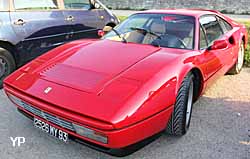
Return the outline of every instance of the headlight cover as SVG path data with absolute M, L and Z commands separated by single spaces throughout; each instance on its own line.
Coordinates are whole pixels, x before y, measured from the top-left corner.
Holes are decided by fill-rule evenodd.
M 24 109 L 23 101 L 19 98 L 13 95 L 8 93 L 8 96 L 11 101 L 17 105 L 23 107 Z
M 108 143 L 108 137 L 103 134 L 100 133 L 88 128 L 81 126 L 78 125 L 73 123 L 73 125 L 76 131 L 76 133 L 84 137 L 100 142 L 106 144 Z

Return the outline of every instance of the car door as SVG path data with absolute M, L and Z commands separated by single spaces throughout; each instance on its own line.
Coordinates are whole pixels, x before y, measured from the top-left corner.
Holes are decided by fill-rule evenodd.
M 98 20 L 97 15 L 98 17 L 98 13 L 97 10 L 92 9 L 93 7 L 89 0 L 63 0 L 63 3 L 64 7 L 63 12 L 66 22 L 71 25 L 73 29 L 73 33 L 72 40 L 74 40 L 84 38 L 94 38 L 98 37 L 97 32 L 99 28 Z
M 13 0 L 14 10 L 13 12 L 10 12 L 10 17 L 13 29 L 19 38 L 22 39 L 20 43 L 17 44 L 17 48 L 20 53 L 23 62 L 30 60 L 55 47 L 63 43 L 69 39 L 69 34 L 71 31 L 71 26 L 65 22 L 63 13 L 60 9 L 57 0 L 41 0 L 37 1 L 31 0 Z
M 227 63 L 228 69 L 230 69 L 237 59 L 237 55 L 232 53 L 238 52 L 236 53 L 238 53 L 239 48 L 240 50 L 240 43 L 237 43 L 236 37 L 240 37 L 236 34 L 238 34 L 237 29 L 234 29 L 227 21 L 222 18 L 217 16 L 218 21 L 223 31 L 224 35 L 224 36 L 229 42 L 229 46 L 231 50 L 230 54 L 227 54 Z
M 208 79 L 216 74 L 218 75 L 225 74 L 226 72 L 226 66 L 228 63 L 229 59 L 233 58 L 232 57 L 232 48 L 231 46 L 227 47 L 227 48 L 214 50 L 210 49 L 214 42 L 215 41 L 221 39 L 229 39 L 225 35 L 217 19 L 214 15 L 207 15 L 200 18 L 200 49 L 203 55 L 203 61 L 205 69 L 205 78 Z

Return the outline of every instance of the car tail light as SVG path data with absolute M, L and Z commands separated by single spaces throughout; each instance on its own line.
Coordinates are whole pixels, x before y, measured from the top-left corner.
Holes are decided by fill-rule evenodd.
M 81 126 L 78 125 L 73 123 L 73 125 L 76 131 L 76 133 L 84 137 L 89 138 L 96 141 L 106 144 L 108 143 L 108 137 L 101 133 L 95 131 L 91 129 Z

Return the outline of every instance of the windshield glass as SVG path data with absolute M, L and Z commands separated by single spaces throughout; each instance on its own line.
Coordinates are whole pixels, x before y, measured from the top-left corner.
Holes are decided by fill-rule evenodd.
M 0 0 L 0 11 L 8 10 L 8 1 Z
M 131 16 L 126 20 L 115 28 L 115 29 L 120 35 L 122 37 L 128 42 L 143 44 L 148 44 L 156 46 L 171 48 L 190 49 L 194 49 L 194 34 L 195 18 L 191 16 L 178 15 L 172 14 L 136 14 Z M 114 31 L 111 31 L 102 38 L 116 41 L 123 41 Z

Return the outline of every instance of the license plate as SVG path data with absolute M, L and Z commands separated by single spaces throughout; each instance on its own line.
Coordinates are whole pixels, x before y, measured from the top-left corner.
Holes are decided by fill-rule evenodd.
M 63 131 L 63 130 L 58 129 L 45 122 L 42 121 L 36 118 L 35 117 L 33 121 L 34 127 L 35 127 L 48 134 L 50 134 L 50 135 L 55 137 L 64 142 L 67 142 L 68 140 L 68 133 Z

